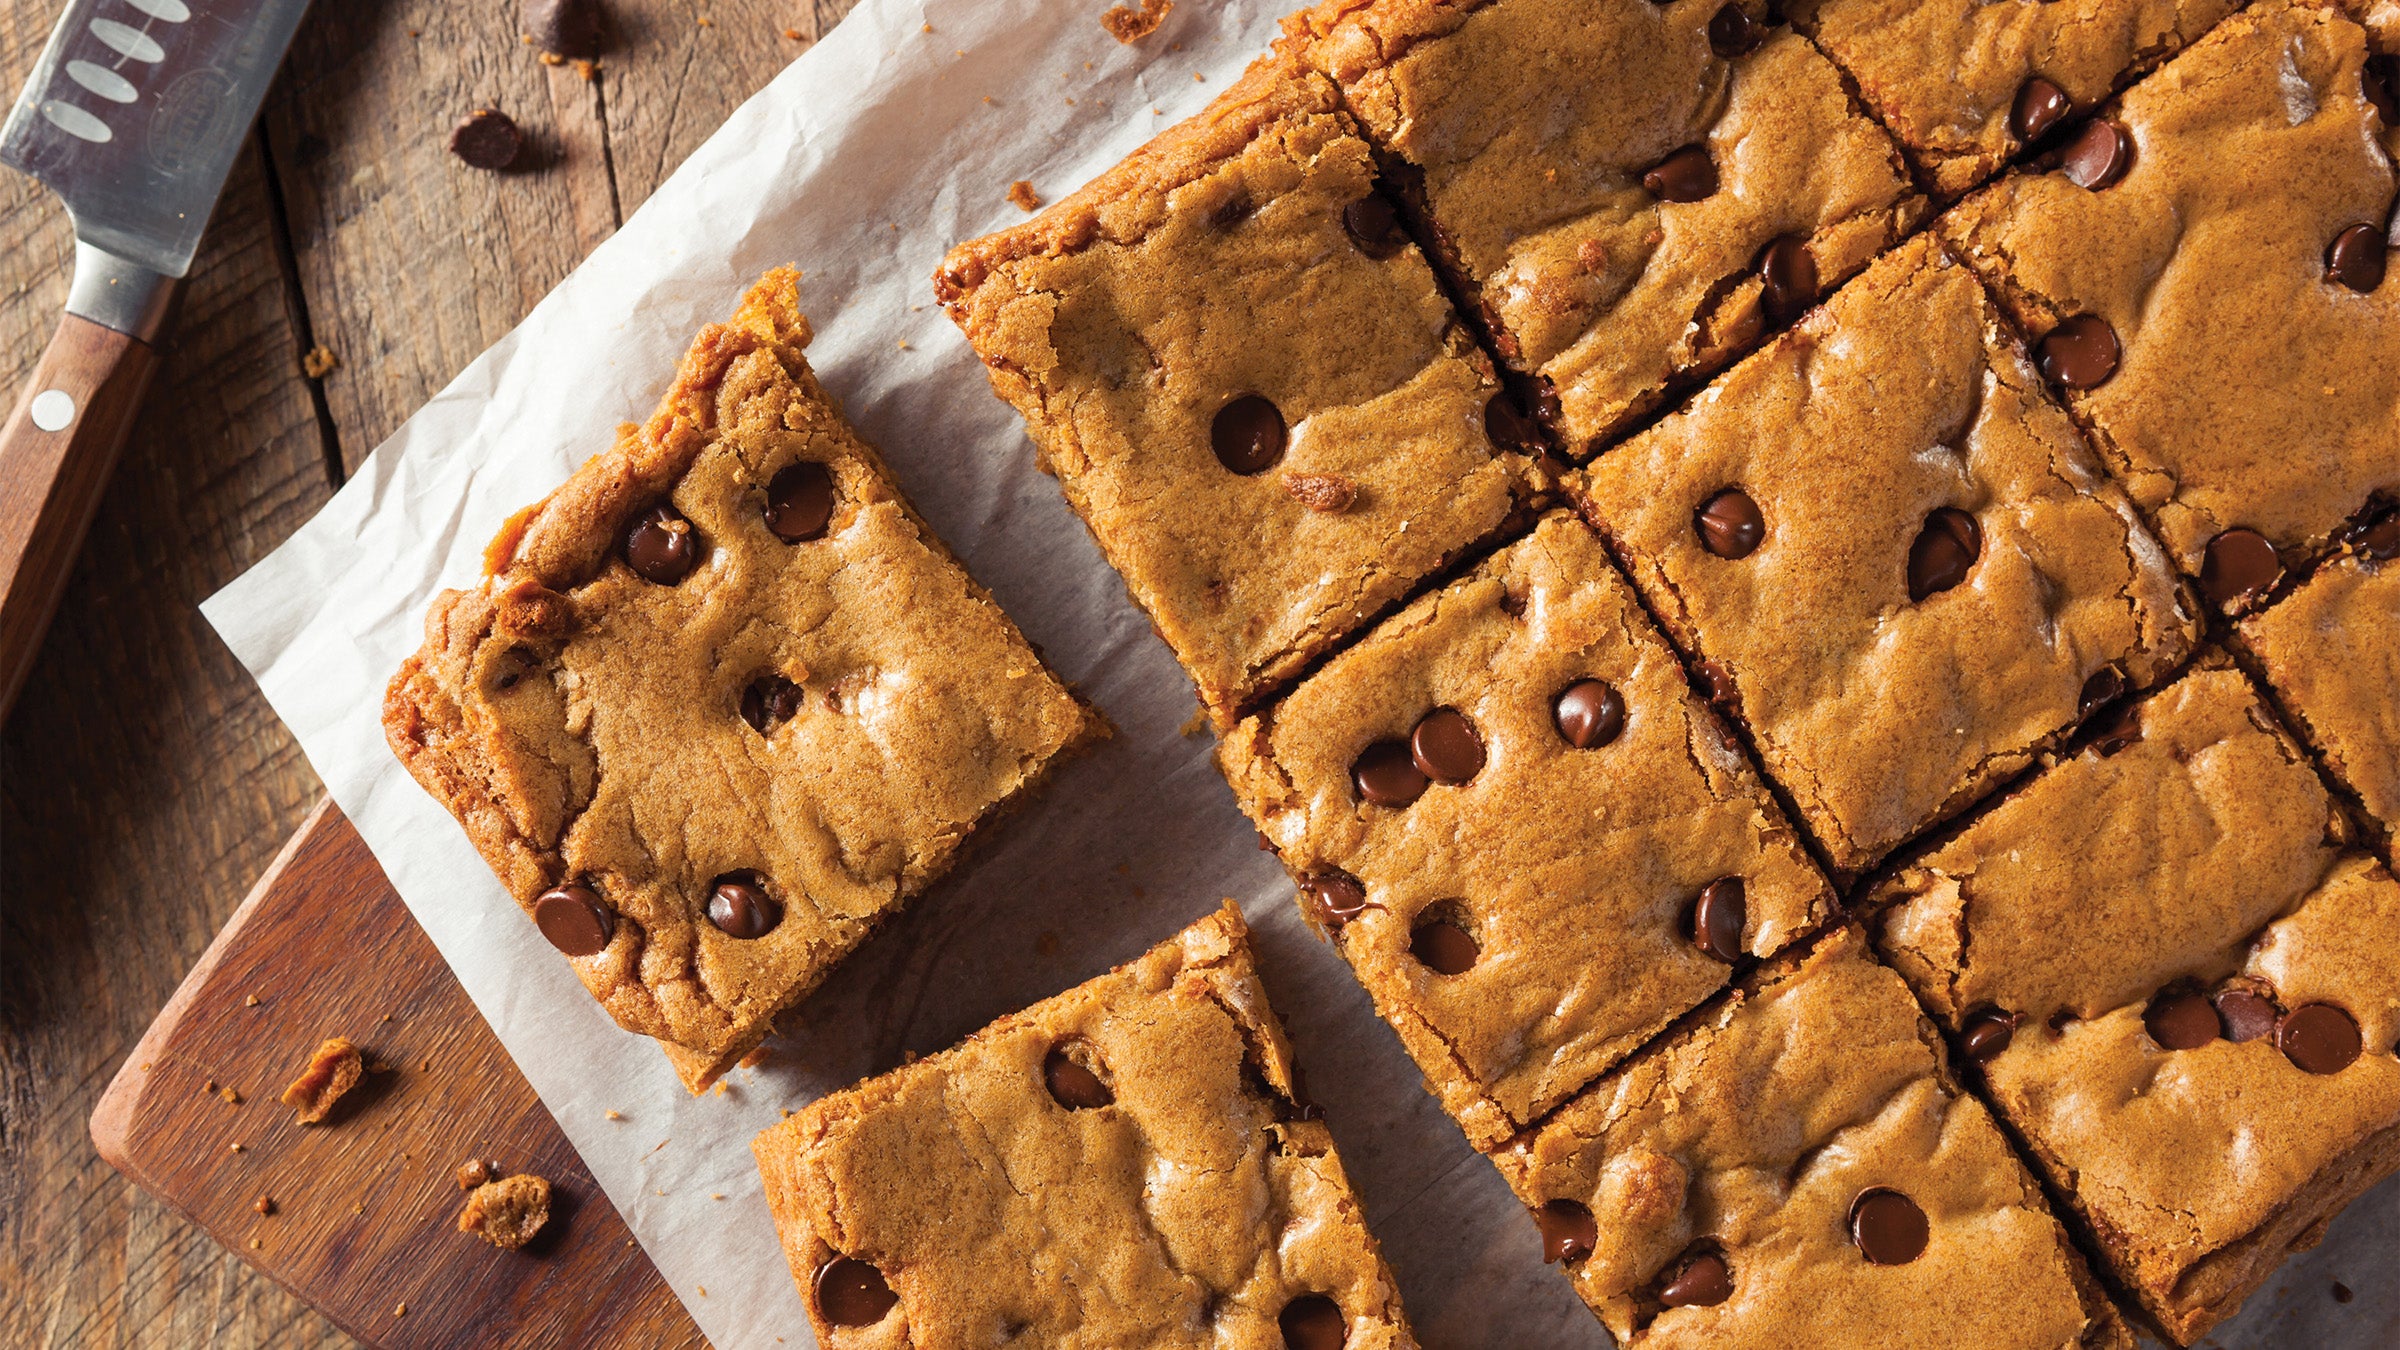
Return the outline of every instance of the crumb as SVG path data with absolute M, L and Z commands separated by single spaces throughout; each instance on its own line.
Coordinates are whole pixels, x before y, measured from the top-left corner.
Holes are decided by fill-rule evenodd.
M 598 61 L 587 59 L 577 59 L 573 63 L 580 77 L 587 82 L 595 80 L 598 68 Z
M 711 1193 L 711 1199 L 715 1201 L 722 1201 L 726 1199 L 726 1195 L 722 1193 Z
M 897 349 L 902 350 L 910 350 L 910 345 L 905 339 L 901 339 L 896 342 Z
M 538 54 L 538 60 L 543 64 L 549 66 L 563 66 L 567 59 L 557 53 L 544 51 Z
M 407 1306 L 405 1302 L 401 1302 L 396 1305 L 394 1311 L 394 1317 L 404 1317 L 407 1313 Z
M 479 1184 L 469 1196 L 457 1219 L 457 1231 L 475 1233 L 498 1248 L 511 1250 L 523 1247 L 539 1233 L 549 1218 L 550 1182 L 535 1175 L 519 1175 Z
M 470 1191 L 482 1185 L 497 1179 L 502 1175 L 502 1171 L 497 1164 L 479 1158 L 470 1158 L 458 1166 L 454 1173 L 454 1179 L 460 1191 Z
M 301 1124 L 321 1124 L 339 1100 L 356 1085 L 362 1074 L 362 1060 L 356 1046 L 346 1038 L 333 1037 L 321 1044 L 302 1073 L 283 1093 L 282 1102 L 296 1109 Z
M 1329 514 L 1337 514 L 1347 509 L 1357 498 L 1357 486 L 1350 480 L 1340 475 L 1287 472 L 1280 479 L 1281 485 L 1287 494 L 1311 511 Z
M 248 1242 L 251 1249 L 263 1249 L 263 1240 L 255 1237 Z
M 922 31 L 929 34 L 935 31 L 934 26 L 929 22 L 922 24 Z
M 274 1201 L 269 1195 L 261 1194 L 254 1203 L 253 1208 L 256 1213 L 262 1216 L 270 1216 L 274 1214 L 277 1208 Z
M 355 1204 L 353 1210 L 354 1215 L 363 1215 L 364 1211 L 363 1202 Z
M 714 1095 L 722 1096 L 727 1094 L 729 1086 L 726 1082 L 720 1081 L 715 1084 L 713 1089 Z
M 781 1117 L 787 1119 L 796 1113 L 790 1108 L 781 1108 Z
M 1201 73 L 1195 72 L 1192 77 L 1195 82 L 1204 82 L 1205 78 Z
M 255 1007 L 260 1005 L 261 1001 L 254 993 L 245 997 L 245 1007 Z M 309 355 L 313 357 L 317 351 L 326 350 L 320 347 L 313 350 Z M 331 357 L 328 351 L 327 356 Z
M 232 1087 L 228 1086 L 221 1089 L 218 1095 L 229 1104 L 239 1105 L 243 1100 L 241 1094 Z
M 699 1296 L 706 1297 L 707 1293 L 705 1286 L 696 1285 Z
M 236 1153 L 242 1153 L 246 1151 L 246 1146 L 239 1142 L 233 1142 L 229 1144 L 229 1151 Z
M 613 1121 L 620 1121 L 624 1119 L 623 1113 L 613 1109 L 609 1109 L 604 1112 L 604 1118 Z
M 1101 18 L 1102 25 L 1119 43 L 1130 45 L 1154 32 L 1172 8 L 1172 0 L 1141 0 L 1139 11 L 1120 4 L 1110 9 Z
M 805 40 L 801 31 L 796 28 L 787 27 L 782 30 L 782 36 L 788 40 L 797 41 Z
M 713 27 L 713 19 L 707 16 L 699 16 L 696 21 L 698 27 L 705 28 Z
M 1016 180 L 1012 184 L 1008 194 L 1008 200 L 1020 209 L 1029 213 L 1038 209 L 1042 203 L 1029 180 Z
M 993 103 L 993 99 L 988 95 L 982 97 L 982 102 L 986 105 L 990 105 Z

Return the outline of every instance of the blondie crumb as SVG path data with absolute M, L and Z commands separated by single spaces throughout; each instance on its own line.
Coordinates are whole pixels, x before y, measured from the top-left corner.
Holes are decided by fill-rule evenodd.
M 498 1248 L 509 1250 L 522 1249 L 542 1230 L 549 1218 L 550 1183 L 542 1177 L 526 1174 L 480 1183 L 470 1194 L 457 1219 L 457 1231 L 474 1233 Z
M 282 1101 L 296 1110 L 301 1124 L 315 1124 L 323 1122 L 341 1098 L 356 1086 L 364 1071 L 362 1058 L 356 1046 L 344 1037 L 333 1037 L 324 1041 L 315 1052 L 303 1072 L 283 1091 Z
M 1029 213 L 1036 210 L 1043 204 L 1029 180 L 1016 180 L 1011 185 L 1008 195 L 1008 200 L 1020 209 Z
M 1129 45 L 1153 33 L 1173 8 L 1172 0 L 1141 0 L 1139 10 L 1122 5 L 1111 8 L 1101 18 L 1102 25 L 1119 43 Z

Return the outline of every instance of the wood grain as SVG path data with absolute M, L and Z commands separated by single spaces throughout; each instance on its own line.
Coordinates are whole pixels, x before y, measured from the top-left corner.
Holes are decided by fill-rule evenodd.
M 91 1130 L 101 1155 L 358 1337 L 378 1347 L 702 1346 L 702 1338 L 345 820 L 329 803 L 313 813 L 133 1051 L 94 1113 Z M 524 1251 L 501 1252 L 454 1228 L 463 1197 L 453 1173 L 469 1157 L 551 1180 L 552 1221 Z M 277 1096 L 324 1038 L 346 1035 L 377 1065 L 321 1126 L 303 1126 Z

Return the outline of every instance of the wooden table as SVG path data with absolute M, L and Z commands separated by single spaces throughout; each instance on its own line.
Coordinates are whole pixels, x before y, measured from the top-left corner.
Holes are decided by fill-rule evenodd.
M 614 40 L 595 77 L 541 63 L 517 32 L 508 0 L 322 0 L 305 24 L 210 227 L 158 375 L 45 646 L 0 744 L 0 1346 L 311 1347 L 352 1344 L 328 1323 L 114 1173 L 93 1151 L 85 1126 L 95 1098 L 177 983 L 321 792 L 297 748 L 195 605 L 272 548 L 327 500 L 349 469 L 547 292 L 735 108 L 857 0 L 607 0 Z M 73 241 L 63 210 L 31 181 L 0 173 L 0 403 L 14 399 L 64 303 Z M 534 167 L 499 176 L 467 169 L 445 153 L 447 131 L 466 112 L 502 108 L 532 134 Z M 63 0 L 0 0 L 0 72 L 13 99 Z M 303 374 L 302 355 L 320 344 L 340 363 L 320 381 Z

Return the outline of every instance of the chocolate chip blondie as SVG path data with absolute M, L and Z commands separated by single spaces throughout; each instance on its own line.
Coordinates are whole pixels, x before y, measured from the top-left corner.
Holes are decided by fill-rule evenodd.
M 1229 903 L 1137 961 L 997 1022 L 956 1046 L 814 1103 L 754 1141 L 770 1205 L 819 1341 L 828 1350 L 904 1346 L 930 1350 L 999 1345 L 1192 1347 L 1283 1346 L 1311 1350 L 1414 1350 L 1397 1292 L 1322 1122 L 1296 1099 L 1290 1051 L 1257 979 L 1240 914 Z
M 1268 57 L 1207 108 L 1027 224 L 955 248 L 936 277 L 938 295 L 986 364 L 994 388 L 1022 413 L 1048 469 L 1195 683 L 1203 708 L 1223 727 L 1473 545 L 1520 518 L 1543 486 L 1540 433 L 1510 401 L 1376 185 L 1373 158 L 1324 78 Z
M 1723 726 L 1701 701 L 1588 526 L 1562 511 L 1442 590 L 1418 599 L 1225 739 L 1219 759 L 1241 802 L 1298 880 L 1304 909 L 1337 943 L 1425 1073 L 1427 1084 L 1480 1148 L 1497 1147 L 1728 982 L 1737 970 L 1824 923 L 1837 907 L 1833 892 Z
M 659 1039 L 694 1092 L 720 1076 L 890 912 L 941 874 L 978 824 L 1034 787 L 1059 758 L 1106 731 L 899 496 L 878 456 L 851 431 L 808 367 L 794 272 L 780 269 L 752 289 L 731 321 L 700 333 L 657 412 L 508 524 L 487 553 L 484 581 L 433 602 L 424 645 L 390 682 L 383 720 L 391 750 L 458 819 L 501 880 L 621 1026 Z

